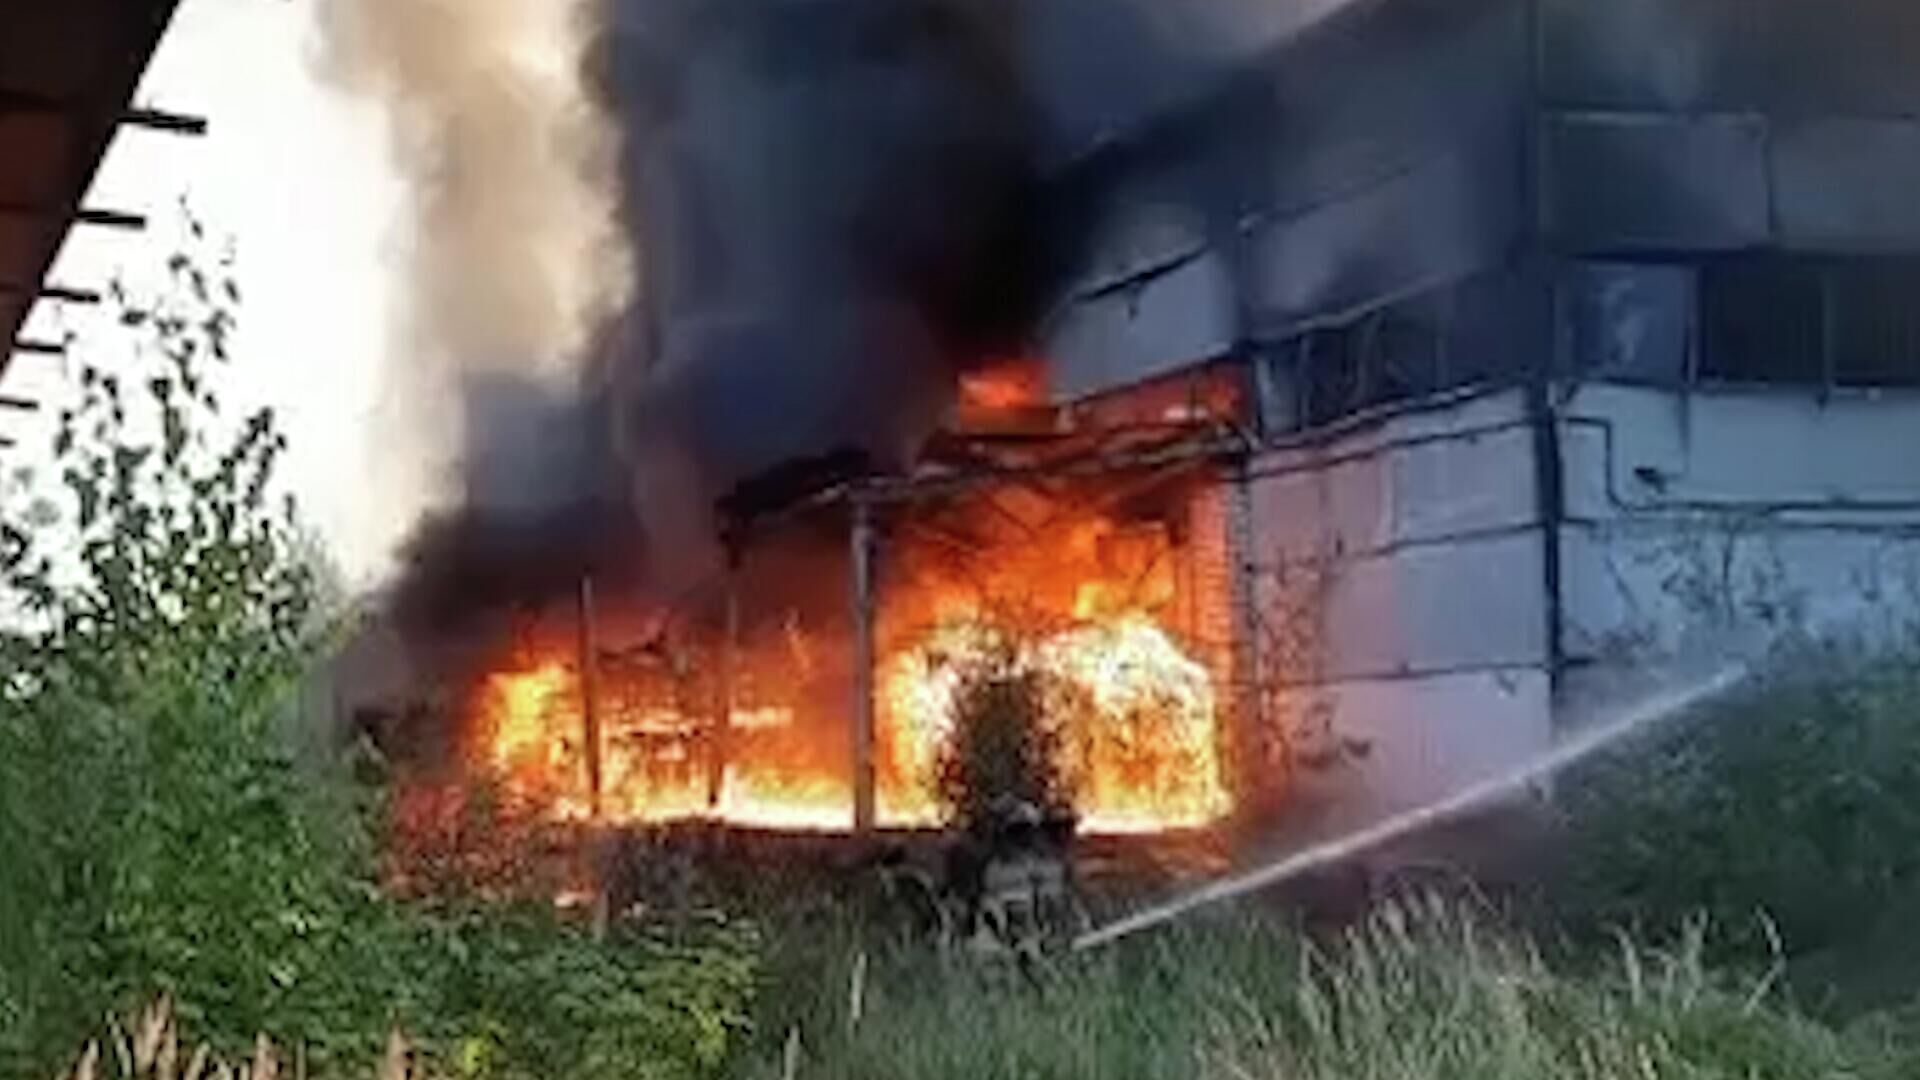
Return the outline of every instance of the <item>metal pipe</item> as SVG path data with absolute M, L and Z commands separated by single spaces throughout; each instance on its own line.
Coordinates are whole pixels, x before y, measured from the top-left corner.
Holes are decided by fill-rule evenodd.
M 870 835 L 876 824 L 875 780 L 873 758 L 873 739 L 875 724 L 873 674 L 875 664 L 873 578 L 874 537 L 871 504 L 863 498 L 854 499 L 851 545 L 855 645 L 853 664 L 853 702 L 852 753 L 854 808 L 854 830 L 857 835 Z

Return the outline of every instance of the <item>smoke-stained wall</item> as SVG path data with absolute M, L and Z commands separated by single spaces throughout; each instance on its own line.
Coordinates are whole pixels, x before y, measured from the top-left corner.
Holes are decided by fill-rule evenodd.
M 1815 5 L 1789 0 L 1389 0 L 1332 7 L 1262 46 L 1204 96 L 1132 129 L 1068 175 L 1094 222 L 1073 291 L 1049 325 L 1075 392 L 1099 393 L 1210 357 L 1225 336 L 1243 347 L 1347 322 L 1409 296 L 1563 257 L 1699 258 L 1758 249 L 1834 254 L 1920 252 L 1920 206 L 1904 194 L 1919 187 L 1920 12 L 1901 0 L 1851 0 Z M 1234 323 L 1199 334 L 1178 330 L 1195 305 L 1159 303 L 1161 293 L 1198 296 L 1201 264 L 1227 276 L 1225 286 L 1207 286 L 1203 308 L 1233 313 Z M 1180 224 L 1156 230 L 1151 252 L 1137 256 L 1143 218 Z M 1195 207 L 1232 207 L 1231 218 L 1207 220 Z M 1516 351 L 1546 357 L 1546 342 Z

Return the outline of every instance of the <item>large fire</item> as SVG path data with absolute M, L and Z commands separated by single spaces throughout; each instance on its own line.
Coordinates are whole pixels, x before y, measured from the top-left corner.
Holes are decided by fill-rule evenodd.
M 1074 587 L 1070 614 L 1042 631 L 1022 629 L 1016 663 L 1072 687 L 1081 706 L 1064 718 L 1062 774 L 1070 777 L 1084 829 L 1109 833 L 1158 831 L 1206 826 L 1230 809 L 1219 759 L 1219 712 L 1212 678 L 1145 609 L 1123 605 L 1139 591 L 1092 579 Z M 735 704 L 722 727 L 718 702 L 677 700 L 669 678 L 600 670 L 595 695 L 601 781 L 597 814 L 608 823 L 631 824 L 701 818 L 785 830 L 843 830 L 851 824 L 851 739 L 843 708 L 822 723 L 808 723 L 804 694 L 782 703 L 780 687 L 753 677 L 751 655 L 740 658 L 739 682 L 753 682 L 755 705 Z M 939 823 L 938 762 L 953 729 L 956 695 L 987 647 L 1009 639 L 1011 629 L 964 596 L 941 590 L 924 604 L 930 629 L 904 638 L 881 658 L 875 680 L 877 723 L 874 751 L 879 821 L 889 827 L 927 826 Z M 583 692 L 573 657 L 555 655 L 487 677 L 474 700 L 476 755 L 514 790 L 566 820 L 587 820 L 596 812 L 590 787 Z M 804 634 L 791 629 L 788 649 L 805 653 Z

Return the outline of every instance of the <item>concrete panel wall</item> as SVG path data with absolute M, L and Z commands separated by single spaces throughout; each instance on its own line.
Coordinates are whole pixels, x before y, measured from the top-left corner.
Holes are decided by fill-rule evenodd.
M 1216 359 L 1230 351 L 1237 336 L 1236 294 L 1229 270 L 1212 250 L 1203 250 L 1177 259 L 1162 271 L 1081 299 L 1066 307 L 1049 328 L 1045 345 L 1054 395 L 1061 401 L 1078 400 Z
M 1331 685 L 1314 694 L 1291 696 L 1281 707 L 1284 721 L 1302 735 L 1302 746 L 1312 754 L 1327 740 L 1312 733 L 1332 729 L 1337 750 L 1294 772 L 1294 785 L 1281 818 L 1283 835 L 1306 841 L 1362 828 L 1396 812 L 1422 807 L 1454 794 L 1468 784 L 1496 776 L 1529 760 L 1551 744 L 1552 730 L 1551 682 L 1543 669 L 1502 672 L 1471 672 L 1392 682 L 1354 682 Z
M 1569 517 L 1603 521 L 1636 513 L 1689 508 L 1741 512 L 1793 510 L 1825 513 L 1823 520 L 1856 521 L 1882 503 L 1920 510 L 1920 393 L 1889 391 L 1839 394 L 1823 401 L 1815 390 L 1792 387 L 1704 390 L 1685 395 L 1654 389 L 1595 384 L 1580 388 L 1561 409 Z
M 1920 623 L 1920 416 L 1920 395 L 1887 393 L 1820 400 L 1814 392 L 1779 389 L 1699 392 L 1689 396 L 1653 389 L 1590 385 L 1570 397 L 1559 420 L 1568 516 L 1562 535 L 1564 636 L 1573 669 L 1574 697 L 1601 691 L 1609 680 L 1647 658 L 1717 652 L 1752 653 L 1790 634 L 1860 634 L 1882 643 L 1909 636 Z
M 1546 576 L 1531 427 L 1524 394 L 1511 391 L 1425 405 L 1313 445 L 1279 448 L 1258 457 L 1248 470 L 1249 562 L 1264 723 L 1286 744 L 1297 787 L 1332 820 L 1349 823 L 1441 795 L 1540 750 L 1551 727 L 1545 613 Z

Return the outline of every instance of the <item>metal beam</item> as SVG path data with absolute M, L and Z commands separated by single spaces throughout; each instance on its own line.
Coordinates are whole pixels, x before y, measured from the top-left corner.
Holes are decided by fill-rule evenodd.
M 579 685 L 583 723 L 583 737 L 591 819 L 598 824 L 602 814 L 602 739 L 598 708 L 598 634 L 593 582 L 591 576 L 583 576 L 580 581 L 578 598 L 579 634 Z
M 132 212 L 107 209 L 83 208 L 75 212 L 73 219 L 76 224 L 81 224 L 134 231 L 142 231 L 147 228 L 148 220 L 146 215 Z
M 855 631 L 855 654 L 853 660 L 853 697 L 852 752 L 855 835 L 871 836 L 876 824 L 875 775 L 873 755 L 873 740 L 875 725 L 874 672 L 875 661 L 874 544 L 873 506 L 867 499 L 855 498 L 851 534 L 852 585 Z
M 209 129 L 208 120 L 204 117 L 157 109 L 135 107 L 122 113 L 120 124 L 165 133 L 196 137 L 206 136 Z
M 14 283 L 0 283 L 0 296 L 26 297 L 32 299 L 43 299 L 69 303 L 93 305 L 102 302 L 103 296 L 98 290 L 56 285 L 31 286 Z
M 128 230 L 145 230 L 149 220 L 145 215 L 128 211 L 96 208 L 73 209 L 65 206 L 10 202 L 0 202 L 0 216 L 23 217 L 53 221 L 66 221 L 70 219 L 73 223 Z
M 725 576 L 723 582 L 724 623 L 717 664 L 717 694 L 708 734 L 707 759 L 707 805 L 711 812 L 719 813 L 725 792 L 727 767 L 732 753 L 732 721 L 737 702 L 737 668 L 740 632 L 740 594 L 741 554 L 737 545 L 729 543 Z

